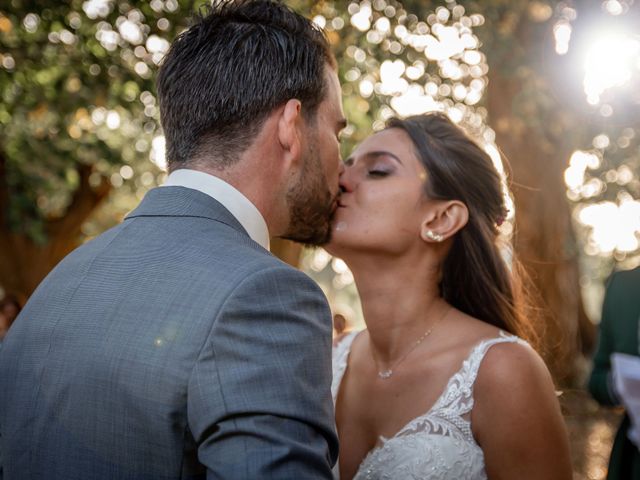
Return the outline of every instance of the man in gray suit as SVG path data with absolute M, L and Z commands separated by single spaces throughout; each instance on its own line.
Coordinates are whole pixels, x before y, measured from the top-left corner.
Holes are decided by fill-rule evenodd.
M 158 89 L 170 174 L 166 185 L 151 191 L 123 223 L 69 254 L 41 284 L 19 316 L 0 351 L 0 451 L 4 480 L 45 479 L 303 479 L 330 478 L 337 451 L 331 396 L 331 318 L 324 295 L 308 277 L 275 258 L 267 250 L 270 235 L 317 245 L 328 240 L 330 218 L 337 203 L 340 166 L 338 134 L 345 125 L 335 64 L 324 35 L 307 20 L 273 0 L 225 2 L 215 6 L 175 41 L 159 73 Z

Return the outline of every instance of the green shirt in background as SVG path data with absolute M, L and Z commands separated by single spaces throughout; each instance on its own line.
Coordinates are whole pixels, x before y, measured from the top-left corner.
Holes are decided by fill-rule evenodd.
M 631 270 L 616 272 L 611 277 L 608 283 L 603 306 L 598 346 L 594 359 L 594 365 L 589 382 L 589 391 L 600 404 L 609 406 L 620 405 L 612 382 L 610 355 L 616 352 L 640 356 L 640 267 Z M 640 480 L 640 450 L 626 437 L 630 422 L 629 417 L 625 415 L 614 442 L 609 464 L 608 480 Z

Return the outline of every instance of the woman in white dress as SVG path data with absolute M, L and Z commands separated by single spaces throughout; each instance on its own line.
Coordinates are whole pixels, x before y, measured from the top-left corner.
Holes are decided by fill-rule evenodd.
M 344 260 L 352 270 L 361 299 L 367 330 L 346 335 L 334 349 L 334 378 L 333 391 L 341 450 L 334 476 L 343 479 L 509 479 L 570 480 L 572 476 L 567 435 L 550 375 L 539 355 L 521 338 L 534 339 L 533 330 L 519 307 L 521 291 L 497 244 L 498 228 L 506 213 L 500 178 L 489 156 L 442 114 L 430 114 L 389 121 L 387 128 L 367 138 L 352 154 L 341 177 L 342 194 L 334 222 L 333 238 L 327 250 Z

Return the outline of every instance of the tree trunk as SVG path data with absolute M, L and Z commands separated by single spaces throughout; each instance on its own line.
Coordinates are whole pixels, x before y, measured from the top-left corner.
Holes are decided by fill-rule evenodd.
M 488 95 L 489 120 L 496 133 L 496 142 L 505 154 L 512 169 L 512 189 L 516 208 L 515 251 L 530 277 L 541 299 L 539 307 L 544 326 L 543 335 L 544 356 L 557 382 L 566 385 L 577 381 L 580 355 L 594 348 L 595 328 L 584 312 L 579 281 L 578 248 L 572 227 L 570 210 L 563 181 L 571 151 L 564 143 L 562 135 L 550 135 L 542 130 L 551 115 L 558 116 L 564 107 L 558 103 L 548 104 L 552 96 L 545 96 L 544 86 L 537 85 L 533 89 L 545 99 L 544 107 L 535 103 L 535 96 L 531 96 L 531 80 L 524 71 L 515 72 L 504 65 L 493 65 L 489 54 L 490 67 Z M 543 38 L 530 41 L 521 41 L 527 59 L 535 59 L 537 52 L 527 47 L 545 45 Z M 520 25 L 520 32 L 524 35 L 531 32 L 531 28 Z
M 79 186 L 64 217 L 48 220 L 45 226 L 47 234 L 47 243 L 40 245 L 24 233 L 12 231 L 7 215 L 10 200 L 9 191 L 7 187 L 4 160 L 0 154 L 0 286 L 5 292 L 15 294 L 23 303 L 54 266 L 71 251 L 78 246 L 81 236 L 81 226 L 91 214 L 109 194 L 111 187 L 107 179 L 103 179 L 102 183 L 95 188 L 88 183 L 92 167 L 83 165 L 78 168 L 80 180 Z

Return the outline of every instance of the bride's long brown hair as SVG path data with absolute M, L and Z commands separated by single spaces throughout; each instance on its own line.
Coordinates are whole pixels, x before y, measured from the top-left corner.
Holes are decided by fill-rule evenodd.
M 392 118 L 387 123 L 387 128 L 399 128 L 406 132 L 413 142 L 417 155 L 427 171 L 425 193 L 429 198 L 462 201 L 469 210 L 469 222 L 455 235 L 453 244 L 442 265 L 442 274 L 440 288 L 443 298 L 456 308 L 474 317 L 527 340 L 535 347 L 539 348 L 539 334 L 536 329 L 535 310 L 529 306 L 524 285 L 527 277 L 513 254 L 507 264 L 504 253 L 513 253 L 500 248 L 498 227 L 507 214 L 501 178 L 488 154 L 461 129 L 442 113 L 431 113 L 404 118 Z

